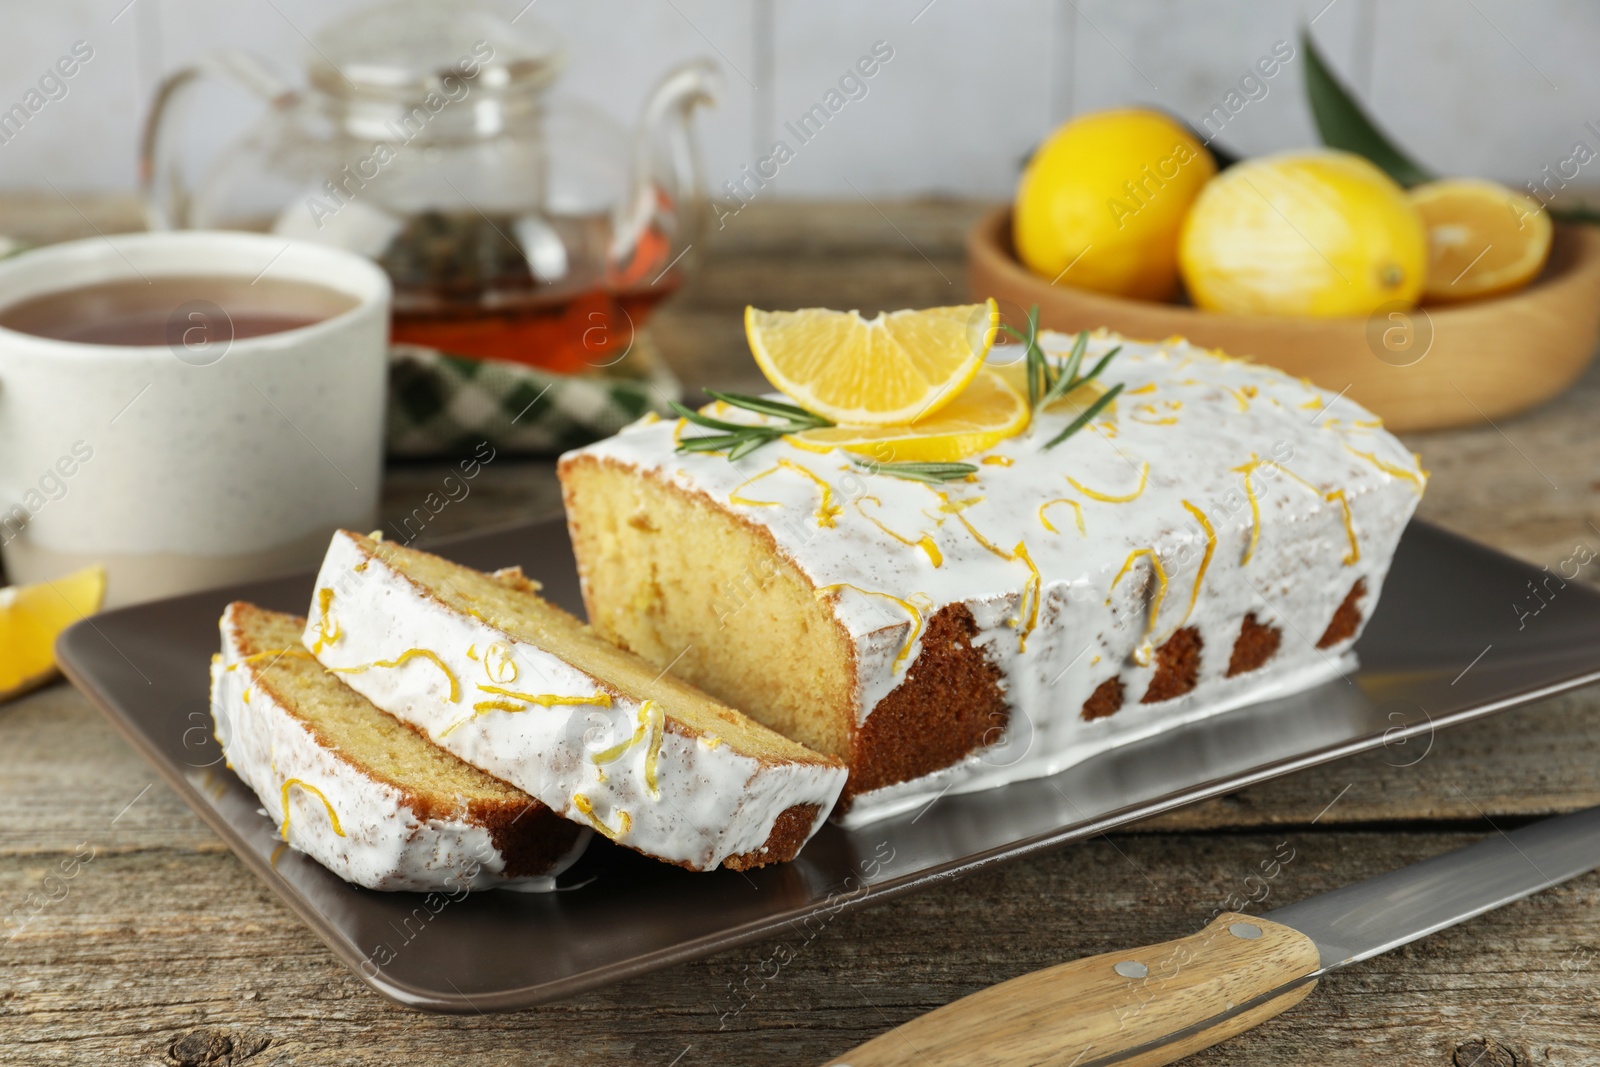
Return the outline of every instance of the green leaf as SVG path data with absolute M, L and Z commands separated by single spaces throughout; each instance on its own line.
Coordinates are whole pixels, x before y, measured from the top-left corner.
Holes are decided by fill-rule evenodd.
M 871 460 L 852 457 L 853 462 L 871 472 L 930 484 L 960 479 L 977 472 L 978 466 L 965 463 L 911 462 L 881 463 Z
M 832 425 L 829 421 L 798 406 L 746 395 L 706 389 L 705 393 L 715 399 L 736 407 L 762 414 L 794 421 L 823 426 Z
M 721 434 L 681 438 L 676 451 L 690 452 L 721 451 L 732 447 L 747 439 L 744 435 L 733 434 Z
M 1060 374 L 1070 382 L 1077 380 L 1078 372 L 1087 349 L 1089 331 L 1085 329 L 1079 331 Z
M 1352 96 L 1333 74 L 1318 51 L 1308 31 L 1303 29 L 1300 37 L 1305 56 L 1305 82 L 1308 101 L 1323 143 L 1330 147 L 1351 152 L 1366 158 L 1403 186 L 1410 187 L 1433 179 L 1434 175 L 1415 162 L 1398 148 L 1375 126 Z
M 745 424 L 733 423 L 703 415 L 677 402 L 671 402 L 670 406 L 678 415 L 695 425 L 705 428 L 724 431 L 730 433 L 740 433 L 751 428 Z
M 1552 218 L 1564 222 L 1590 224 L 1600 224 L 1600 208 L 1591 207 L 1586 205 L 1574 205 L 1563 207 L 1552 207 L 1546 208 Z
M 1120 353 L 1122 345 L 1117 345 L 1107 352 L 1096 364 L 1087 375 L 1083 376 L 1076 384 L 1082 384 L 1096 378 L 1106 367 L 1115 356 Z
M 1043 450 L 1048 450 L 1073 435 L 1086 425 L 1122 391 L 1124 384 L 1118 383 L 1100 397 L 1062 431 L 1043 446 Z
M 752 435 L 741 441 L 729 450 L 728 457 L 729 461 L 735 461 L 776 439 L 772 437 Z

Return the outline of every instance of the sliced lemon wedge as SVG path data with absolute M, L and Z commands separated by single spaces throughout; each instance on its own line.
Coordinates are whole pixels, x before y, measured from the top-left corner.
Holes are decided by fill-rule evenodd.
M 1511 291 L 1529 283 L 1542 269 L 1552 247 L 1553 229 L 1549 215 L 1537 200 L 1493 182 L 1475 179 L 1445 179 L 1417 186 L 1408 195 L 1421 214 L 1428 235 L 1430 259 L 1423 299 L 1439 304 L 1477 299 Z
M 103 567 L 94 566 L 53 581 L 0 589 L 0 702 L 52 681 L 57 671 L 53 651 L 55 639 L 67 627 L 99 609 L 104 599 L 105 575 Z
M 788 312 L 745 309 L 746 336 L 754 358 L 771 384 L 804 408 L 839 424 L 864 425 L 906 424 L 928 419 L 956 400 L 977 375 L 998 333 L 1000 320 L 997 303 L 992 299 L 980 304 L 897 311 L 865 320 L 858 312 L 809 309 Z
M 954 400 L 935 415 L 910 425 L 884 426 L 843 425 L 803 431 L 785 438 L 799 448 L 822 453 L 836 448 L 870 457 L 880 463 L 913 462 L 955 462 L 998 445 L 1001 441 L 1024 432 L 1030 422 L 1027 399 L 1010 386 L 998 372 L 980 367 L 971 382 Z

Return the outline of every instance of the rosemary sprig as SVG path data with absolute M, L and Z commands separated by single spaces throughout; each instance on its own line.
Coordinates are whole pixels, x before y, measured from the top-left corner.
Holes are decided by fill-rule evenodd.
M 1103 394 L 1058 434 L 1043 446 L 1041 450 L 1048 450 L 1079 431 L 1116 398 L 1123 388 L 1122 383 L 1117 383 Z
M 907 480 L 936 484 L 960 479 L 977 472 L 978 468 L 975 464 L 952 462 L 897 462 L 885 463 L 853 457 L 851 461 L 872 473 L 884 474 Z
M 1008 324 L 1003 327 L 1011 336 L 1025 344 L 1025 369 L 1029 395 L 1030 409 L 1036 413 L 1058 399 L 1098 377 L 1121 350 L 1118 344 L 1102 356 L 1087 374 L 1080 375 L 1079 371 L 1087 349 L 1088 330 L 1079 331 L 1073 346 L 1059 371 L 1055 369 L 1037 342 L 1038 330 L 1038 308 L 1036 304 L 1028 314 L 1028 328 L 1026 334 Z M 1058 434 L 1042 446 L 1042 450 L 1048 450 L 1082 429 L 1122 391 L 1123 385 L 1119 383 L 1109 389 Z
M 706 394 L 731 406 L 750 411 L 783 421 L 776 423 L 748 424 L 731 422 L 704 415 L 675 402 L 670 405 L 679 416 L 700 427 L 718 432 L 712 434 L 681 438 L 677 452 L 727 452 L 729 460 L 736 460 L 763 446 L 786 435 L 810 429 L 833 426 L 832 422 L 795 405 L 739 394 L 708 390 Z

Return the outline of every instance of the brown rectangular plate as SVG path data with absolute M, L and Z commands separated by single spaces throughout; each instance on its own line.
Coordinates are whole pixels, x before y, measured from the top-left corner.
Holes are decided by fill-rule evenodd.
M 276 609 L 304 612 L 310 599 L 310 576 L 274 580 L 113 611 L 76 625 L 61 637 L 57 654 L 68 676 L 254 871 L 378 992 L 414 1009 L 462 1012 L 519 1009 L 770 936 L 815 913 L 866 904 L 1315 764 L 1387 745 L 1402 765 L 1425 753 L 1433 730 L 1600 680 L 1600 592 L 1570 582 L 1534 617 L 1518 620 L 1531 581 L 1545 582 L 1548 574 L 1424 523 L 1413 523 L 1404 537 L 1379 608 L 1359 645 L 1359 672 L 1291 698 L 1244 708 L 1103 754 L 1053 776 L 984 793 L 940 798 L 925 809 L 851 831 L 827 825 L 793 863 L 747 872 L 693 873 L 654 862 L 599 839 L 561 882 L 569 890 L 546 895 L 488 892 L 458 899 L 372 892 L 346 884 L 280 842 L 254 795 L 223 766 L 208 712 L 207 664 L 218 643 L 216 620 L 227 601 L 242 597 Z M 431 547 L 449 557 L 480 569 L 519 564 L 562 606 L 582 610 L 565 524 L 555 520 L 459 538 Z

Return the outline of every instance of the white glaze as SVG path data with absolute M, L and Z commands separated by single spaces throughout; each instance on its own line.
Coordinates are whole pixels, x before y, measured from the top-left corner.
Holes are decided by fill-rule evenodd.
M 765 762 L 737 752 L 729 745 L 681 735 L 661 723 L 660 706 L 612 694 L 607 704 L 523 704 L 519 710 L 474 710 L 476 703 L 506 699 L 502 690 L 552 697 L 593 698 L 607 689 L 593 677 L 532 644 L 520 641 L 478 618 L 448 609 L 379 558 L 368 558 L 348 533 L 335 534 L 315 586 L 333 591 L 326 628 L 338 638 L 321 642 L 320 601 L 315 598 L 304 641 L 326 667 L 358 669 L 340 676 L 379 707 L 421 728 L 437 743 L 469 763 L 528 792 L 560 814 L 648 854 L 698 869 L 712 869 L 728 857 L 763 849 L 778 817 L 792 805 L 815 804 L 820 811 L 809 832 L 818 830 L 842 790 L 847 772 L 821 763 Z M 435 653 L 459 685 L 453 700 L 450 679 L 432 659 L 418 657 L 397 668 L 367 667 L 396 659 L 412 647 Z M 652 790 L 647 774 L 651 736 L 660 736 Z M 626 746 L 603 765 L 596 760 Z
M 946 605 L 965 603 L 978 621 L 980 645 L 1000 670 L 1011 719 L 999 743 L 936 775 L 859 796 L 845 821 L 852 826 L 912 807 L 944 791 L 965 792 L 1052 773 L 1106 748 L 1224 710 L 1315 685 L 1349 669 L 1351 639 L 1323 651 L 1313 647 L 1356 580 L 1366 580 L 1363 623 L 1377 602 L 1393 551 L 1427 480 L 1413 456 L 1360 405 L 1274 370 L 1182 342 L 1136 343 L 1102 331 L 1090 339 L 1084 368 L 1121 344 L 1101 381 L 1126 388 L 1110 410 L 1050 452 L 1040 447 L 1076 416 L 1075 409 L 1041 413 L 1027 432 L 975 457 L 977 481 L 930 486 L 860 470 L 843 451 L 819 454 L 779 441 L 732 463 L 720 455 L 675 453 L 675 436 L 702 433 L 678 422 L 644 420 L 582 451 L 649 473 L 764 527 L 815 588 L 842 586 L 832 601 L 835 616 L 857 647 L 856 711 L 861 723 L 903 679 L 919 650 L 908 611 L 888 596 L 917 605 L 924 620 Z M 1139 703 L 1154 670 L 1152 650 L 1183 625 L 1197 628 L 1205 644 L 1200 679 L 1194 690 L 1172 701 Z M 1231 679 L 1224 676 L 1242 619 L 1248 612 L 1284 633 L 1280 649 L 1266 667 Z M 961 517 L 1006 556 L 1024 544 L 1041 575 L 1037 623 L 1021 645 L 1031 608 L 1028 565 L 988 550 L 938 498 L 944 492 Z M 1094 688 L 1115 674 L 1125 683 L 1125 706 L 1113 716 L 1086 723 L 1079 712 Z M 830 527 L 818 519 L 820 489 L 811 479 L 782 468 L 753 482 L 782 458 L 828 483 L 841 510 Z M 1208 538 L 1184 502 L 1199 508 L 1215 531 L 1215 547 L 1191 614 L 1190 601 Z M 1154 568 L 1147 554 L 1116 582 L 1131 553 L 1153 550 L 1169 583 L 1153 621 Z M 1247 563 L 1254 524 L 1242 470 L 1254 457 L 1279 465 L 1256 467 L 1249 477 L 1260 510 L 1259 539 Z M 924 550 L 886 534 L 868 515 L 910 542 L 930 534 L 944 559 L 937 568 Z M 1339 491 L 1348 503 L 1360 558 L 1354 560 L 1341 506 L 1324 494 Z M 1072 337 L 1046 333 L 1040 344 L 1058 358 L 1070 348 Z M 1144 491 L 1127 503 L 1103 502 L 1070 483 L 1110 497 L 1133 494 L 1148 463 Z M 1083 509 L 1083 535 L 1068 503 L 1050 505 L 1051 533 L 1040 519 L 1041 505 L 1070 500 Z M 740 420 L 747 414 L 718 406 L 717 417 Z M 1009 457 L 1011 466 L 984 464 L 990 456 Z
M 221 619 L 222 654 L 211 666 L 212 712 L 218 739 L 233 771 L 255 792 L 275 826 L 284 827 L 284 782 L 298 780 L 320 792 L 327 805 L 307 788 L 290 787 L 287 845 L 312 857 L 342 879 L 376 890 L 453 891 L 498 887 L 526 891 L 553 891 L 556 876 L 580 856 L 589 836 L 583 833 L 566 856 L 542 876 L 506 878 L 504 861 L 486 828 L 464 818 L 419 818 L 399 790 L 374 779 L 317 740 L 310 730 L 259 686 L 258 672 L 271 664 L 247 661 L 236 625 L 228 614 Z M 328 809 L 339 819 L 337 833 Z

